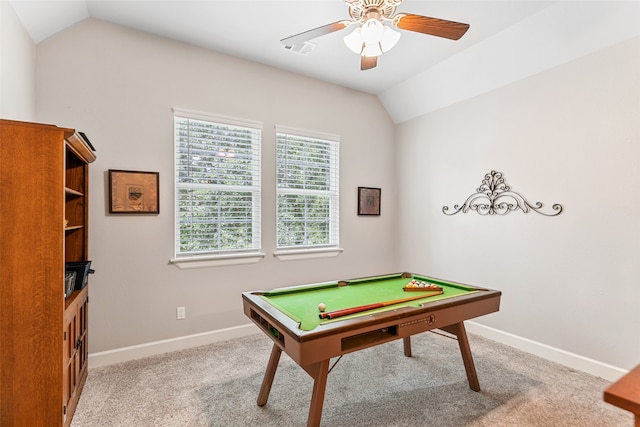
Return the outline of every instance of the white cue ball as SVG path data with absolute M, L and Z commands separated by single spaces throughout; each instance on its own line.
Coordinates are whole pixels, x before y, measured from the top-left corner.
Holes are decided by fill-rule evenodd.
M 319 305 L 318 303 L 318 307 L 319 311 L 324 312 L 326 309 L 326 305 L 324 303 L 320 303 Z

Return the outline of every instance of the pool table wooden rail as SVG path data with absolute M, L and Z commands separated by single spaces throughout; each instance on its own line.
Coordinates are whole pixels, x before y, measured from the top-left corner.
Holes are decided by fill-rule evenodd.
M 356 318 L 335 321 L 321 325 L 310 331 L 300 330 L 297 322 L 282 313 L 256 295 L 243 294 L 244 313 L 296 362 L 301 365 L 306 365 L 354 351 L 435 329 L 441 328 L 490 313 L 499 311 L 500 291 L 482 290 L 478 292 L 459 296 L 448 299 L 424 303 L 419 307 L 406 307 L 369 314 Z

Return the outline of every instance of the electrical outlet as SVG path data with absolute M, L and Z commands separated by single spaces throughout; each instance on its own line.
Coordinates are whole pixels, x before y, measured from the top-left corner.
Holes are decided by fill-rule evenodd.
M 185 307 L 177 307 L 176 312 L 176 316 L 178 320 L 180 320 L 185 319 L 186 315 L 186 311 Z

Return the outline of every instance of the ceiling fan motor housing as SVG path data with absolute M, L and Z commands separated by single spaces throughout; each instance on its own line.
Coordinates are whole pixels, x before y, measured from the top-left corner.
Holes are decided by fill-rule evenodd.
M 394 13 L 397 5 L 403 1 L 401 0 L 345 0 L 349 7 L 349 13 L 353 20 L 358 21 L 363 21 L 367 19 L 374 18 L 379 20 L 383 18 L 390 19 Z

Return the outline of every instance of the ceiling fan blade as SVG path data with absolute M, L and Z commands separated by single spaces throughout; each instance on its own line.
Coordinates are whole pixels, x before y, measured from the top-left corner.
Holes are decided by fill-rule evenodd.
M 377 66 L 377 57 L 375 56 L 370 57 L 362 56 L 361 57 L 361 70 L 366 70 L 374 68 Z
M 281 40 L 281 43 L 286 46 L 293 46 L 330 33 L 341 30 L 347 27 L 352 24 L 352 21 L 345 20 L 347 21 L 340 21 L 329 24 L 313 29 L 288 37 Z
M 460 39 L 466 32 L 469 28 L 469 24 L 460 23 L 441 19 L 412 14 L 398 14 L 393 19 L 393 24 L 399 28 L 405 30 L 456 40 Z

